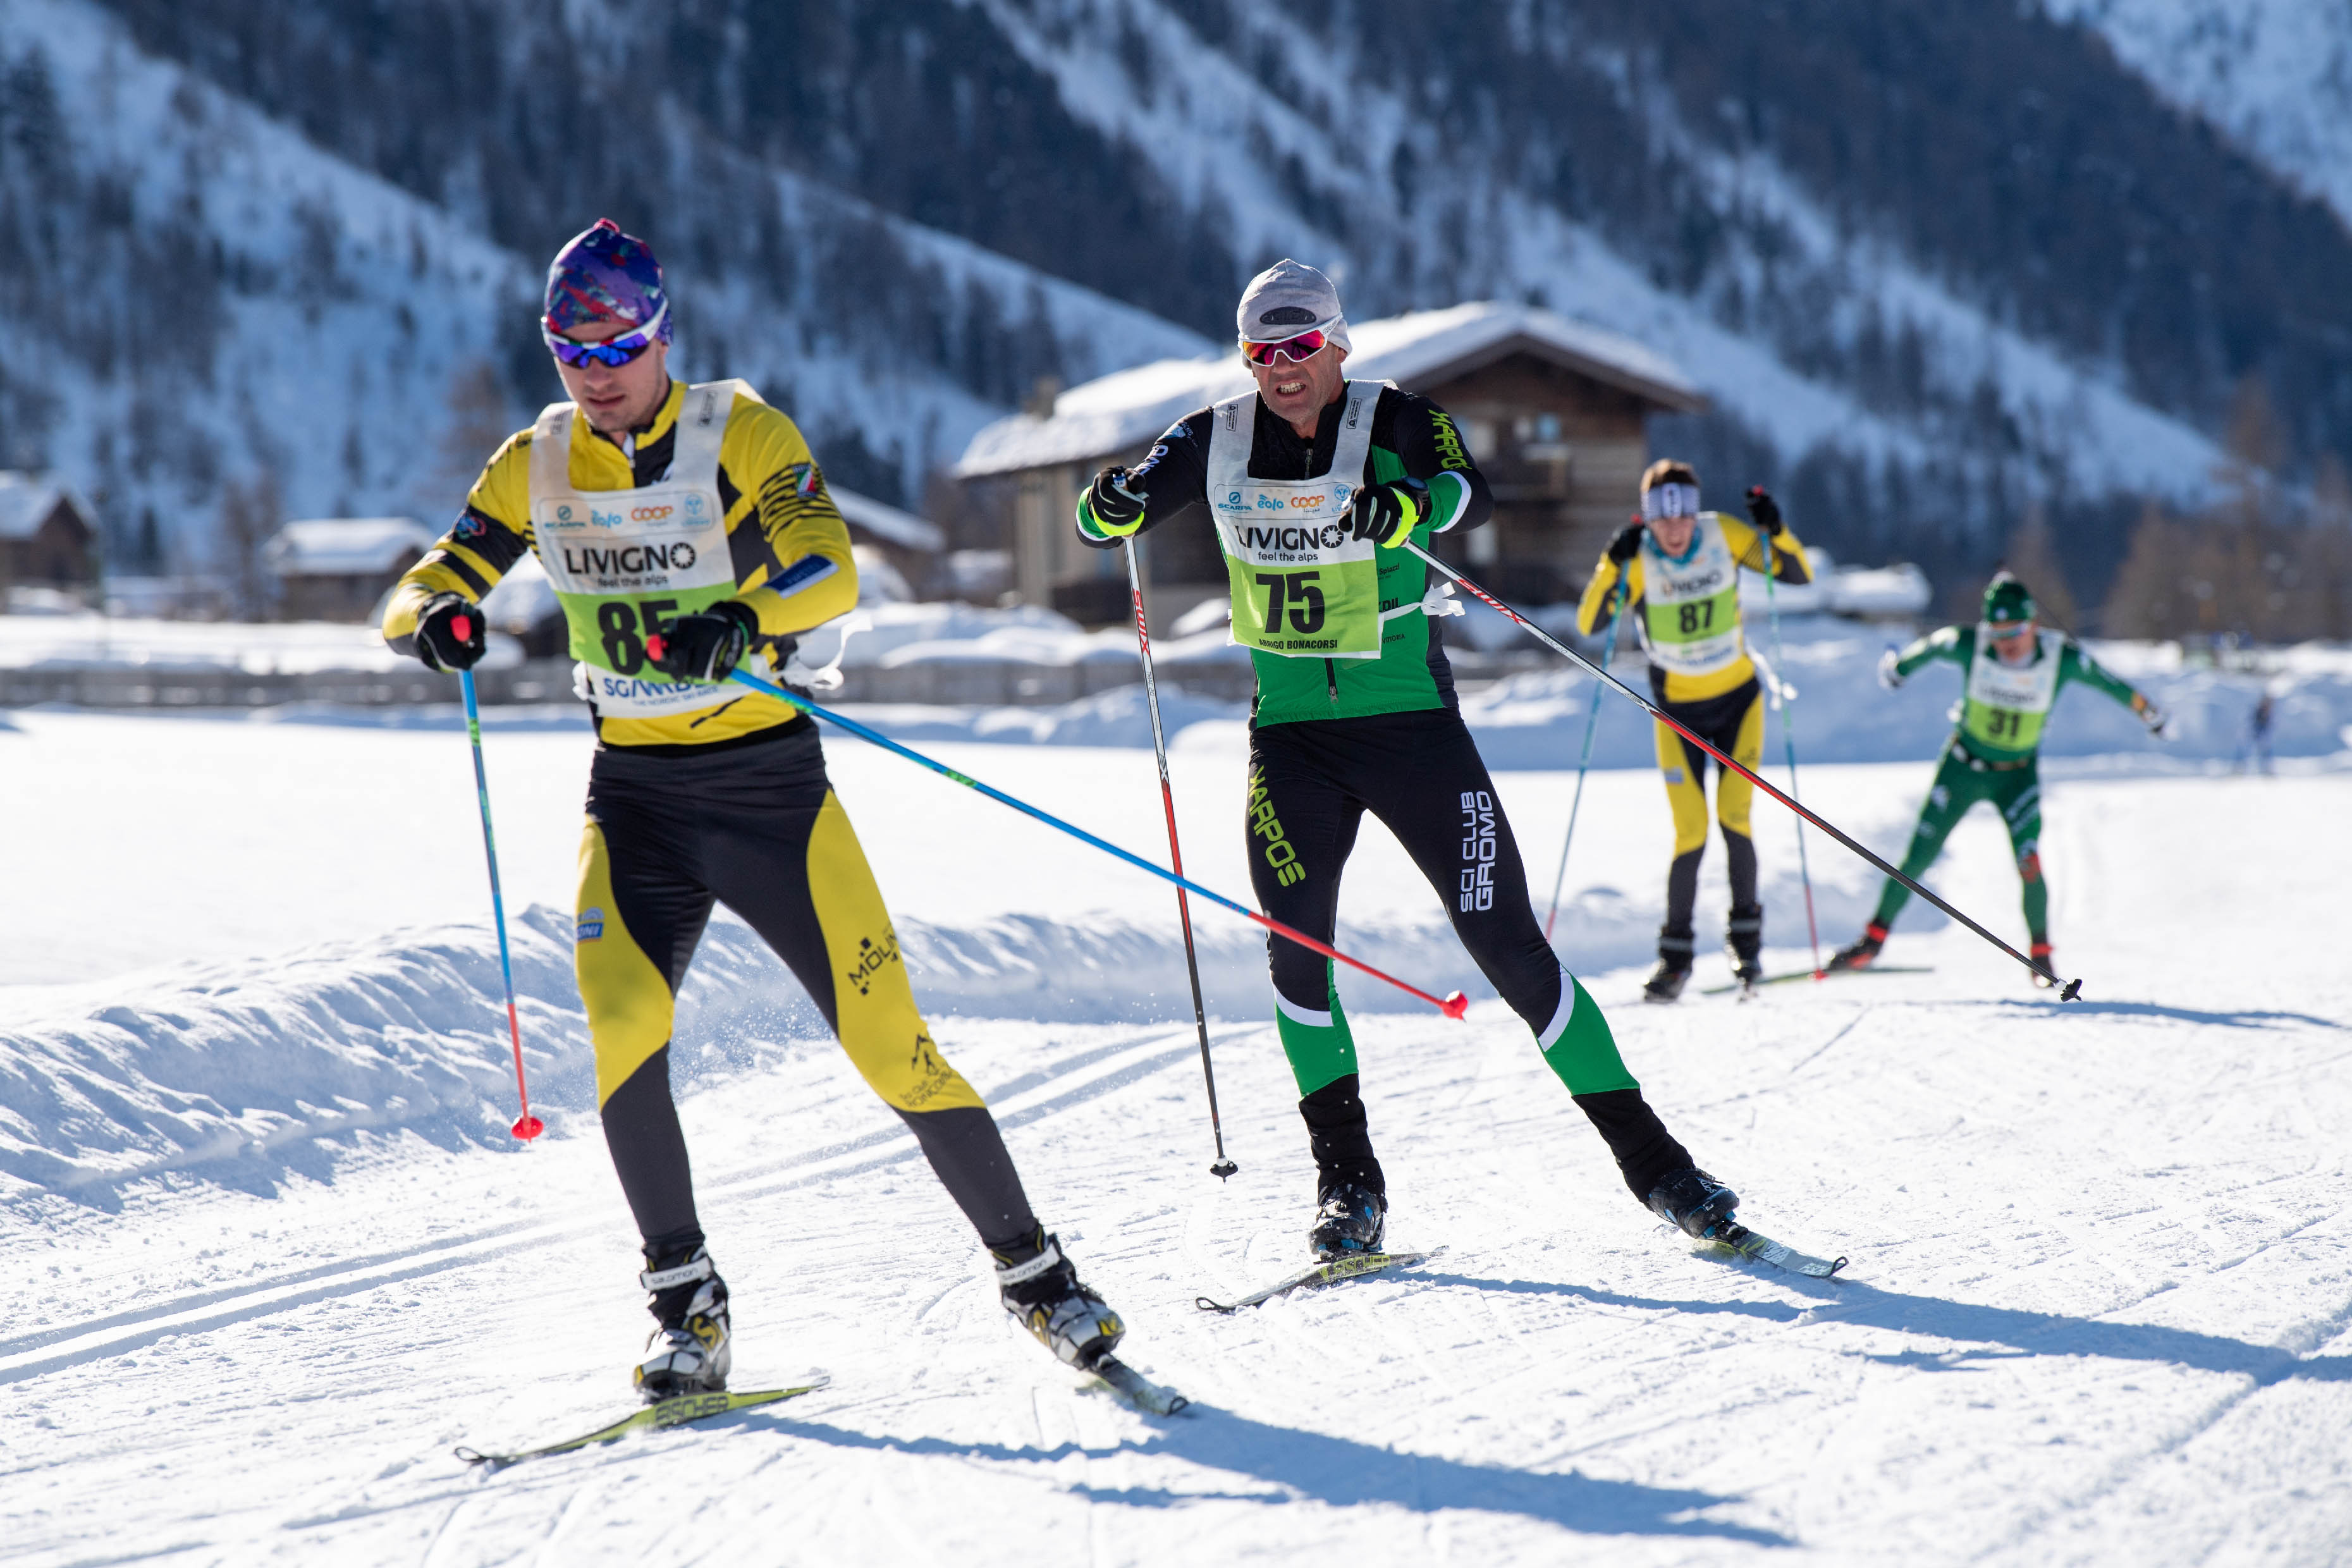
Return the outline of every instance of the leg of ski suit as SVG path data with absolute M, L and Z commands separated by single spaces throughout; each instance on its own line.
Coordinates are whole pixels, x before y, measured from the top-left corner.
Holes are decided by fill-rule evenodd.
M 1666 919 L 1660 931 L 1659 955 L 1679 968 L 1688 969 L 1695 954 L 1695 907 L 1698 875 L 1707 839 L 1708 817 L 1705 781 L 1710 759 L 1705 752 L 1662 721 L 1654 724 L 1656 753 L 1675 827 L 1675 849 L 1668 878 Z M 1744 963 L 1753 961 L 1760 950 L 1762 913 L 1757 896 L 1758 866 L 1750 823 L 1754 785 L 1744 776 L 1718 768 L 1715 809 L 1725 845 L 1731 905 L 1727 921 L 1729 943 Z M 1752 679 L 1730 691 L 1699 701 L 1662 705 L 1674 718 L 1743 764 L 1755 769 L 1761 762 L 1765 706 L 1759 682 Z
M 1546 1060 L 1605 1139 L 1636 1199 L 1644 1199 L 1664 1175 L 1693 1163 L 1643 1100 L 1600 1009 L 1551 951 L 1532 911 L 1518 851 L 1475 743 L 1456 712 L 1433 710 L 1270 725 L 1253 731 L 1245 826 L 1255 890 L 1265 912 L 1328 942 L 1334 938 L 1340 877 L 1367 808 L 1390 828 L 1444 900 L 1456 933 L 1487 978 L 1533 1031 Z M 1345 1180 L 1384 1193 L 1384 1179 L 1370 1146 L 1351 1033 L 1339 1003 L 1329 960 L 1276 936 L 1268 942 L 1279 1034 L 1297 1083 L 1324 1192 Z
M 2037 849 L 2041 827 L 2038 758 L 2030 758 L 2016 765 L 1999 766 L 1973 757 L 1956 741 L 1948 742 L 1900 868 L 1904 874 L 1916 879 L 1933 865 L 1958 821 L 1979 801 L 1990 803 L 2002 816 L 2021 878 L 2023 908 L 2031 941 L 2047 941 L 2047 894 Z M 1911 896 L 1901 882 L 1887 879 L 1873 923 L 1886 930 Z
M 701 1242 L 687 1152 L 672 1098 L 668 1065 L 675 996 L 716 900 L 741 917 L 793 971 L 869 1085 L 911 1128 L 941 1182 L 983 1238 L 993 1244 L 1028 1238 L 1037 1225 L 995 1124 L 980 1097 L 939 1053 L 915 1005 L 890 920 L 845 814 L 831 791 L 814 724 L 804 721 L 750 745 L 685 756 L 638 754 L 628 748 L 599 748 L 592 766 L 578 900 L 575 963 L 595 1052 L 600 1105 L 609 1149 L 650 1256 L 676 1254 Z

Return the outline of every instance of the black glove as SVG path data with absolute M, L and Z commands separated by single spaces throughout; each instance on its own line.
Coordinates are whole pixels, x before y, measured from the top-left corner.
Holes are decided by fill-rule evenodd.
M 1358 541 L 1371 541 L 1387 547 L 1395 547 L 1431 515 L 1428 487 L 1424 480 L 1410 478 L 1360 489 L 1351 505 L 1349 522 L 1351 537 Z
M 1621 566 L 1633 559 L 1640 550 L 1645 532 L 1644 523 L 1636 521 L 1621 529 L 1613 537 L 1606 551 L 1606 557 Z
M 414 639 L 414 653 L 428 668 L 447 673 L 469 669 L 481 658 L 486 647 L 486 623 L 478 605 L 455 591 L 446 591 L 430 597 L 419 611 Z
M 705 610 L 680 616 L 645 639 L 647 657 L 656 668 L 676 679 L 715 681 L 724 679 L 744 657 L 759 626 L 754 610 L 738 601 L 725 599 Z
M 1097 526 L 1105 532 L 1118 537 L 1132 533 L 1140 526 L 1145 509 L 1143 501 L 1122 488 L 1128 477 L 1125 468 L 1105 468 L 1096 476 L 1087 491 L 1087 505 Z
M 1764 488 L 1759 485 L 1750 487 L 1746 497 L 1746 505 L 1752 521 L 1768 534 L 1776 537 L 1781 533 L 1785 526 L 1777 501 Z

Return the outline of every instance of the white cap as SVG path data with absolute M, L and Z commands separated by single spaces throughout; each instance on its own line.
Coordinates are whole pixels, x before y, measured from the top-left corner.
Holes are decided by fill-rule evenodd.
M 1255 277 L 1245 288 L 1237 309 L 1237 331 L 1242 342 L 1279 342 L 1312 330 L 1323 330 L 1343 352 L 1351 348 L 1337 289 L 1324 272 L 1294 259 L 1286 258 Z

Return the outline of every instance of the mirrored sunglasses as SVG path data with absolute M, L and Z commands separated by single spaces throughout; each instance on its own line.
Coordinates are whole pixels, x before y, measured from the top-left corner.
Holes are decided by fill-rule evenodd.
M 615 368 L 634 362 L 656 342 L 667 308 L 665 300 L 651 321 L 632 331 L 598 342 L 581 342 L 560 334 L 542 318 L 542 339 L 552 353 L 563 363 L 577 368 L 593 363 Z
M 1254 364 L 1270 367 L 1284 359 L 1301 363 L 1322 351 L 1331 340 L 1324 330 L 1314 329 L 1277 342 L 1255 342 L 1244 341 L 1241 346 L 1245 358 Z

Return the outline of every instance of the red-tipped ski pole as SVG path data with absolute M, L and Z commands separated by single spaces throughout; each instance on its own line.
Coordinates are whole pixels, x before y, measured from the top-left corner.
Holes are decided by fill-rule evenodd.
M 1457 571 L 1408 539 L 1402 545 L 1548 647 L 1595 676 L 1707 753 L 1726 768 L 1738 773 L 1781 804 L 2035 973 L 2058 985 L 2057 977 L 1928 889 L 1721 751 L 1620 680 L 1604 672 Z M 2062 1000 L 2078 1000 L 2081 982 L 2078 978 L 2064 983 L 2059 993 Z
M 521 1113 L 509 1129 L 515 1138 L 528 1142 L 543 1132 L 543 1122 L 530 1111 L 509 945 L 487 786 L 475 679 L 470 668 L 459 671 L 473 760 L 499 951 L 506 1006 Z M 462 641 L 470 636 L 470 627 L 465 616 L 454 618 L 450 628 Z
M 1596 686 L 1581 749 L 1577 783 L 1571 804 L 1571 810 L 1544 927 L 1546 942 L 1551 940 L 1570 849 L 1579 815 L 1596 731 L 1601 693 Z M 1616 645 L 1620 618 L 1626 596 L 1626 582 L 1621 573 L 1605 636 L 1601 669 L 1605 675 Z
M 1182 867 L 1162 721 L 1158 700 L 1137 551 L 1131 535 L 1124 542 L 1142 670 L 1168 830 L 1172 870 L 1181 878 Z M 1238 1166 L 1224 1153 L 1202 994 L 1186 892 L 1181 885 L 1176 891 L 1216 1157 L 1209 1171 L 1223 1180 L 1236 1173 Z
M 1780 714 L 1792 799 L 1801 795 L 1790 707 L 1795 694 L 1784 679 L 1785 666 L 1774 585 L 1777 575 L 1777 544 L 1774 533 L 1759 528 L 1765 543 L 1767 566 L 1765 578 L 1768 615 L 1773 647 L 1771 673 L 1774 688 L 1774 708 Z M 1821 958 L 1818 930 L 1802 819 L 1795 825 L 1813 964 L 1812 977 L 1817 983 L 1826 977 Z M 1751 496 L 1762 496 L 1762 486 L 1751 487 Z
M 1459 990 L 1441 998 L 1305 933 L 1134 854 L 1049 813 L 960 773 L 872 729 L 782 687 L 738 668 L 727 679 L 776 699 L 919 764 L 1253 921 L 1277 935 L 1423 1000 L 1451 1018 L 1462 1018 L 1469 1004 Z

